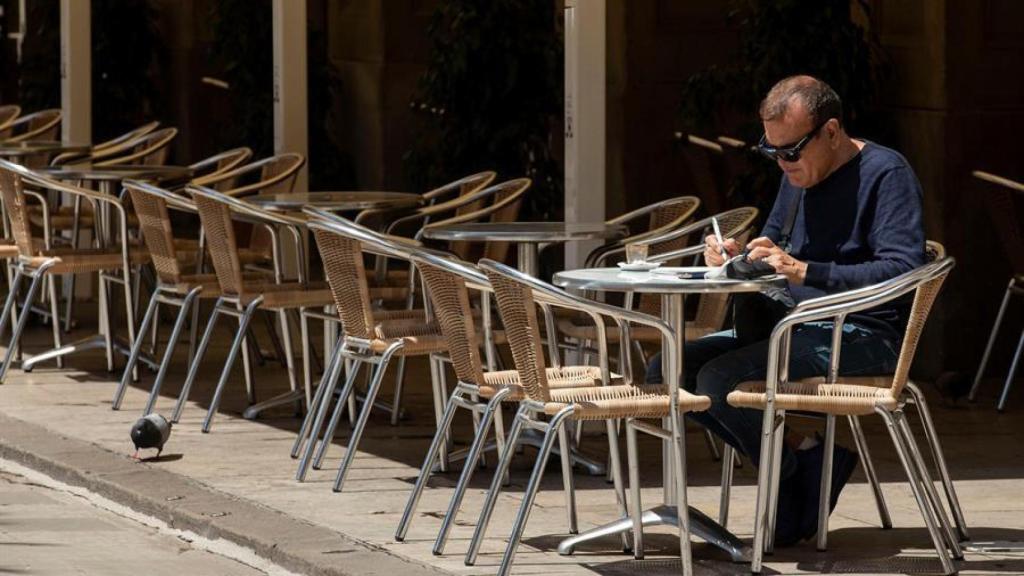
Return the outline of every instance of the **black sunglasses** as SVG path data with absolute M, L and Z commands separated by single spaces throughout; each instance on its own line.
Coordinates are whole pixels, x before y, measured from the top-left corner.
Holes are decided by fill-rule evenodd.
M 766 134 L 762 135 L 757 147 L 760 153 L 770 160 L 780 160 L 791 163 L 799 161 L 803 150 L 806 146 L 819 132 L 829 119 L 822 121 L 806 135 L 793 145 L 778 147 L 768 144 L 766 138 Z

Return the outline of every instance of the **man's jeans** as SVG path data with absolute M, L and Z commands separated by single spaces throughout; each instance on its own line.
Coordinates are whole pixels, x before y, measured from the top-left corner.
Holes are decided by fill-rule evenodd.
M 758 464 L 759 460 L 763 411 L 731 407 L 726 400 L 728 393 L 745 380 L 766 380 L 768 345 L 767 340 L 741 347 L 733 332 L 729 330 L 709 335 L 686 344 L 685 349 L 683 386 L 692 393 L 710 396 L 712 403 L 707 412 L 695 412 L 688 415 Z M 839 374 L 847 376 L 883 375 L 895 372 L 900 347 L 886 332 L 884 337 L 878 331 L 855 322 L 844 324 Z M 833 323 L 829 322 L 803 324 L 793 329 L 788 377 L 793 380 L 826 375 L 829 363 Z M 788 478 L 796 469 L 796 461 L 790 449 L 784 445 L 781 478 Z M 662 383 L 661 357 L 657 354 L 647 368 L 647 382 Z

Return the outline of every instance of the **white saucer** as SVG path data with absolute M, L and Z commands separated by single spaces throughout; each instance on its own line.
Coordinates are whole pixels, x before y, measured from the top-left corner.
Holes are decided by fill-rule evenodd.
M 618 262 L 617 264 L 622 271 L 635 272 L 648 272 L 661 266 L 661 262 L 640 262 L 631 264 L 624 262 Z

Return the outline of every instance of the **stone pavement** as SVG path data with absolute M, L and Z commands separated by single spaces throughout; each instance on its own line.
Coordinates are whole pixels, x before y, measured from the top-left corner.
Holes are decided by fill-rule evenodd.
M 374 415 L 342 494 L 329 490 L 349 432 L 343 424 L 322 470 L 312 471 L 306 483 L 294 482 L 295 463 L 288 455 L 299 422 L 286 407 L 253 422 L 239 417 L 245 403 L 240 371 L 236 371 L 210 435 L 198 430 L 223 360 L 227 334 L 221 331 L 221 339 L 211 350 L 191 400 L 160 461 L 131 462 L 128 430 L 141 411 L 152 375 L 144 371 L 142 382 L 130 388 L 122 411 L 109 410 L 115 377 L 104 370 L 101 351 L 69 358 L 63 371 L 47 365 L 27 375 L 15 366 L 0 391 L 0 457 L 23 463 L 70 484 L 81 485 L 118 502 L 203 535 L 238 542 L 291 571 L 313 574 L 490 574 L 495 571 L 532 463 L 532 449 L 513 463 L 512 486 L 503 492 L 476 567 L 466 567 L 461 559 L 491 474 L 485 469 L 476 475 L 444 557 L 431 556 L 430 549 L 457 475 L 437 475 L 425 493 L 406 542 L 396 543 L 392 536 L 434 428 L 426 365 L 412 360 L 406 384 L 406 418 L 397 428 L 389 425 L 385 414 Z M 973 405 L 948 408 L 932 403 L 977 551 L 968 549 L 961 574 L 1024 574 L 1024 500 L 1024 420 L 1018 417 L 1024 405 L 1010 405 L 1006 414 L 997 416 L 988 397 Z M 864 421 L 893 518 L 894 529 L 881 531 L 873 499 L 861 473 L 857 471 L 832 517 L 828 553 L 815 552 L 812 542 L 778 552 L 767 559 L 765 574 L 841 573 L 846 574 L 936 573 L 939 565 L 887 435 L 875 417 Z M 678 574 L 678 542 L 669 528 L 647 531 L 647 560 L 636 562 L 619 551 L 617 538 L 582 545 L 572 557 L 560 557 L 555 550 L 567 531 L 558 465 L 551 465 L 539 495 L 514 567 L 515 574 Z M 717 517 L 719 465 L 711 459 L 696 428 L 688 433 L 690 503 Z M 581 531 L 616 518 L 613 494 L 605 479 L 576 475 Z M 740 538 L 750 538 L 755 477 L 749 462 L 737 471 L 729 524 Z M 660 492 L 660 446 L 647 439 L 640 450 L 645 503 L 655 503 Z M 696 541 L 693 549 L 699 574 L 748 574 L 748 566 L 730 563 L 724 553 Z M 257 371 L 259 397 L 263 399 L 288 387 L 284 372 L 272 362 Z M 156 411 L 169 414 L 186 370 L 182 345 L 177 361 Z M 30 353 L 46 347 L 48 329 L 36 327 L 29 330 L 25 348 Z M 600 435 L 587 434 L 585 448 L 602 455 Z M 466 417 L 458 422 L 457 441 L 468 442 L 470 427 Z M 983 551 L 985 542 L 998 542 L 1003 552 Z M 839 442 L 852 444 L 840 425 Z
M 198 547 L 186 537 L 178 537 L 98 507 L 84 498 L 9 470 L 0 462 L 0 550 L 0 574 L 22 574 L 62 576 L 73 574 L 102 574 L 106 576 L 177 576 L 181 574 L 215 574 L 223 576 L 259 576 L 268 572 Z

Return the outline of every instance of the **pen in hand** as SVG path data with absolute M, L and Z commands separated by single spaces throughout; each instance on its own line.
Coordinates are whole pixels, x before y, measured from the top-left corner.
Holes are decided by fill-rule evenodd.
M 716 218 L 712 216 L 711 221 L 714 233 L 719 246 L 720 251 L 723 258 L 726 262 L 729 258 L 728 252 L 725 247 L 724 240 L 721 234 L 720 228 Z

